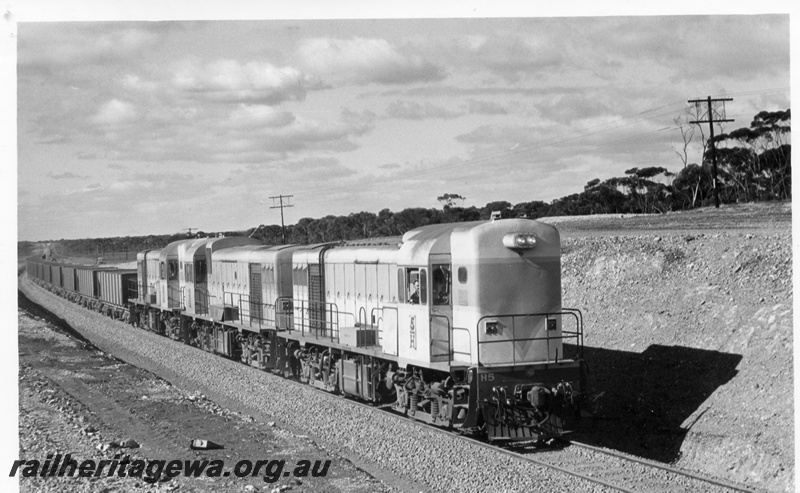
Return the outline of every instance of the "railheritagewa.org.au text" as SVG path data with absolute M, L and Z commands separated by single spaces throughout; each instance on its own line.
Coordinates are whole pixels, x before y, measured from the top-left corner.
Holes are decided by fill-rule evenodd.
M 154 460 L 134 459 L 118 454 L 112 459 L 95 460 L 91 459 L 80 461 L 68 454 L 48 454 L 44 461 L 33 459 L 28 460 L 24 459 L 14 461 L 8 477 L 19 476 L 23 478 L 38 477 L 73 477 L 78 478 L 101 477 L 122 477 L 139 478 L 151 484 L 163 479 L 178 477 L 207 477 L 211 478 L 226 477 L 261 477 L 265 483 L 273 483 L 284 477 L 323 477 L 327 475 L 332 460 L 298 460 L 294 465 L 288 464 L 286 460 L 238 460 L 232 468 L 226 467 L 225 461 L 200 459 L 186 460 Z

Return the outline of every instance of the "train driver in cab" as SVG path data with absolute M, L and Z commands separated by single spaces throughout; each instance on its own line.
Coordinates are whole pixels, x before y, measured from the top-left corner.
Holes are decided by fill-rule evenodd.
M 420 300 L 420 292 L 419 271 L 416 269 L 410 269 L 407 271 L 408 287 L 408 302 L 412 304 L 419 304 Z
M 410 303 L 415 304 L 419 304 L 419 282 L 420 281 L 416 280 L 411 283 L 409 299 Z

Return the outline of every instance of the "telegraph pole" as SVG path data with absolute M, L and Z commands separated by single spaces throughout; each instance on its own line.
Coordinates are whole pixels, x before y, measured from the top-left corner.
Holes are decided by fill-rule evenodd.
M 282 236 L 282 240 L 283 244 L 286 244 L 286 239 L 284 221 L 284 216 L 283 211 L 284 207 L 293 207 L 293 205 L 288 204 L 284 204 L 283 199 L 293 198 L 293 195 L 284 196 L 280 195 L 278 196 L 268 197 L 273 200 L 273 205 L 276 198 L 278 200 L 280 205 L 274 205 L 269 208 L 273 209 L 280 208 L 281 210 L 281 218 Z
M 724 98 L 712 99 L 710 95 L 705 99 L 689 100 L 688 103 L 694 103 L 698 109 L 701 103 L 705 102 L 707 105 L 707 120 L 698 120 L 689 122 L 698 124 L 708 122 L 710 130 L 710 136 L 709 140 L 713 167 L 713 176 L 712 185 L 714 190 L 715 202 L 715 207 L 720 208 L 719 191 L 717 181 L 717 165 L 714 141 L 714 130 L 713 123 L 733 122 L 733 119 L 725 119 L 725 109 L 724 102 L 734 100 L 731 98 Z M 722 102 L 722 112 L 717 111 L 717 115 L 714 114 L 715 112 L 712 106 L 713 102 Z M 721 119 L 715 119 L 715 115 L 721 117 Z M 698 111 L 698 115 L 701 113 Z

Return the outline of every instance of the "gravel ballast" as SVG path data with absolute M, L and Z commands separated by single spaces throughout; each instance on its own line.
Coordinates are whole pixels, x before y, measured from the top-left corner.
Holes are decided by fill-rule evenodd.
M 219 395 L 274 418 L 281 426 L 304 433 L 331 450 L 357 456 L 364 461 L 432 491 L 546 491 L 560 492 L 609 490 L 580 479 L 501 454 L 411 423 L 399 417 L 370 410 L 349 402 L 176 342 L 85 310 L 44 290 L 23 277 L 20 285 L 32 301 L 42 304 L 67 322 L 101 349 L 131 363 L 168 378 L 173 375 L 214 395 Z

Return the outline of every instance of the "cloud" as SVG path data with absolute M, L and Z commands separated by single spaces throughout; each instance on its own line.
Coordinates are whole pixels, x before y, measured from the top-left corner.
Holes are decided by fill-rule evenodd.
M 352 150 L 359 146 L 351 139 L 368 131 L 370 124 L 346 118 L 334 121 L 299 118 L 290 112 L 282 111 L 272 111 L 267 107 L 238 106 L 226 115 L 225 107 L 208 109 L 199 112 L 191 119 L 170 119 L 168 114 L 148 115 L 147 123 L 133 122 L 123 129 L 119 127 L 113 132 L 87 136 L 87 145 L 112 146 L 113 152 L 104 157 L 120 160 L 137 160 L 150 162 L 171 161 L 232 164 L 237 163 L 260 163 L 293 153 L 304 152 L 340 152 Z
M 543 101 L 539 104 L 537 109 L 544 114 L 547 114 L 548 118 L 556 122 L 563 123 L 570 123 L 577 120 L 581 120 L 606 116 L 615 113 L 603 100 L 604 98 L 602 94 L 597 94 L 586 92 L 582 93 L 577 93 L 565 94 L 559 97 Z M 642 108 L 642 102 L 638 101 L 639 105 L 634 107 Z
M 161 40 L 163 33 L 158 23 L 152 23 L 145 26 L 126 23 L 68 23 L 34 23 L 19 23 L 18 63 L 21 73 L 35 72 L 56 73 L 61 76 L 64 69 L 78 74 L 84 64 L 97 64 L 112 65 L 135 55 L 143 54 Z
M 98 110 L 90 119 L 91 123 L 98 125 L 116 125 L 125 123 L 136 120 L 138 116 L 138 112 L 135 106 L 131 103 L 125 101 L 121 101 L 117 99 L 113 99 L 103 104 Z
M 270 64 L 227 63 L 211 64 L 215 67 L 211 72 L 221 76 L 204 81 L 195 73 L 182 79 L 176 88 L 172 78 L 161 79 L 171 83 L 156 91 L 117 91 L 118 97 L 78 106 L 72 101 L 69 107 L 76 106 L 81 110 L 71 113 L 65 107 L 41 116 L 42 125 L 32 126 L 31 131 L 59 141 L 71 141 L 83 147 L 76 153 L 82 160 L 101 158 L 123 160 L 235 163 L 262 162 L 286 154 L 306 151 L 335 152 L 349 151 L 359 147 L 354 138 L 365 135 L 374 128 L 376 116 L 373 112 L 342 109 L 339 118 L 302 118 L 276 104 L 257 102 L 252 100 L 282 101 L 287 98 L 304 97 L 306 89 L 301 87 L 304 77 L 294 70 L 274 69 Z M 156 79 L 145 81 L 137 77 L 126 77 L 121 84 L 126 89 L 135 80 L 137 84 L 162 84 Z M 197 70 L 207 65 L 191 64 Z M 231 70 L 223 77 L 223 66 Z M 288 74 L 293 77 L 283 78 L 278 74 Z
M 84 179 L 88 177 L 83 175 L 78 175 L 74 173 L 68 171 L 59 174 L 55 174 L 50 171 L 47 176 L 55 180 L 74 179 Z
M 47 138 L 38 139 L 37 143 L 45 145 L 53 145 L 69 143 L 73 140 L 66 135 L 59 133 L 57 134 L 48 134 Z
M 120 85 L 124 88 L 136 92 L 148 92 L 152 93 L 160 89 L 161 85 L 155 81 L 143 79 L 139 76 L 133 73 L 130 73 L 123 76 Z
M 417 55 L 403 54 L 386 40 L 376 39 L 355 38 L 347 40 L 331 38 L 315 38 L 302 41 L 297 51 L 305 67 L 321 76 L 351 80 L 357 83 L 404 84 L 439 81 L 445 77 L 444 71 L 439 67 Z
M 389 117 L 414 120 L 433 119 L 449 119 L 461 116 L 462 112 L 452 111 L 442 107 L 434 105 L 428 102 L 422 104 L 411 101 L 396 101 L 387 106 L 386 113 Z
M 269 181 L 276 176 L 281 176 L 285 185 L 294 181 L 294 187 L 307 185 L 306 180 L 317 179 L 322 176 L 327 180 L 352 177 L 357 172 L 345 166 L 336 158 L 328 157 L 310 157 L 294 160 L 277 160 L 256 164 L 247 165 L 244 173 L 237 173 L 233 175 L 235 184 L 245 185 L 254 191 L 259 188 L 262 181 Z
M 469 100 L 467 103 L 467 111 L 471 114 L 495 115 L 508 114 L 508 110 L 502 105 L 498 103 L 490 101 Z
M 564 47 L 563 33 L 553 32 L 547 26 L 547 21 L 542 19 L 508 19 L 492 30 L 445 37 L 428 37 L 415 48 L 421 52 L 430 53 L 430 59 L 446 61 L 450 69 L 452 79 L 461 79 L 465 76 L 472 77 L 477 84 L 493 84 L 499 81 L 514 84 L 522 80 L 541 80 L 564 66 L 567 53 Z
M 245 62 L 223 59 L 203 64 L 197 59 L 188 59 L 178 64 L 173 70 L 171 82 L 173 88 L 190 96 L 197 96 L 207 100 L 222 102 L 246 102 L 273 105 L 287 101 L 302 101 L 313 83 L 309 78 L 298 70 L 290 67 L 277 67 L 269 63 L 256 61 Z
M 506 149 L 518 144 L 529 142 L 542 134 L 543 129 L 540 127 L 517 125 L 483 125 L 470 132 L 458 135 L 455 140 L 463 143 L 479 145 L 499 145 Z
M 234 126 L 244 127 L 253 126 L 267 127 L 274 128 L 283 127 L 292 123 L 297 119 L 291 112 L 278 110 L 271 106 L 263 105 L 251 105 L 241 104 L 233 110 L 229 116 L 230 124 Z
M 480 58 L 486 66 L 509 81 L 516 81 L 524 76 L 543 77 L 548 73 L 555 71 L 563 64 L 563 52 L 560 48 L 562 44 L 557 38 L 549 38 L 541 36 L 529 35 L 528 36 L 500 37 L 489 39 L 478 51 Z
M 377 119 L 377 115 L 373 112 L 369 110 L 365 110 L 358 112 L 343 108 L 341 112 L 341 119 L 353 129 L 355 135 L 364 135 L 375 128 L 375 122 Z

